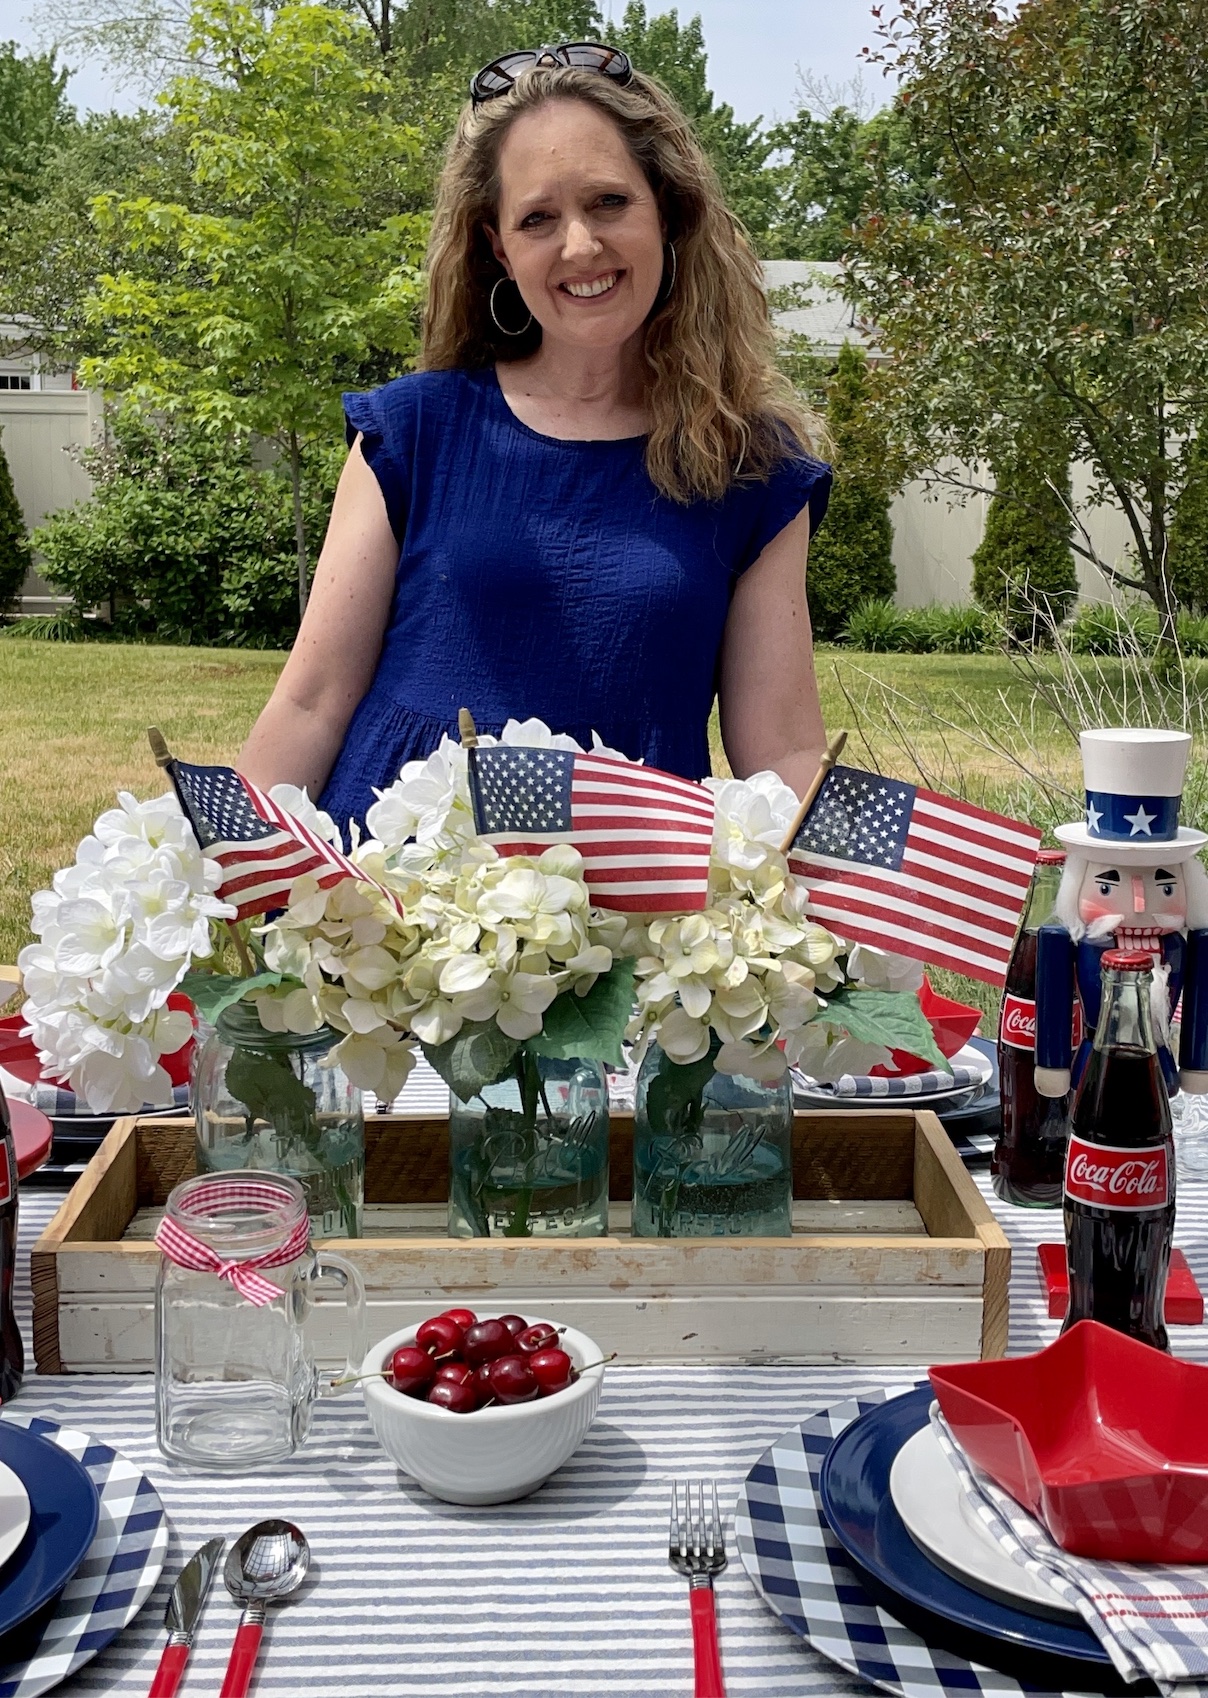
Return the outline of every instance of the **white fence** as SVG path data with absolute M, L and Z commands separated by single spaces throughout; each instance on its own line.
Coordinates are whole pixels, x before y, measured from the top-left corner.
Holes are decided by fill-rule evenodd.
M 104 424 L 101 397 L 95 391 L 0 391 L 0 425 L 2 440 L 26 523 L 31 529 L 50 513 L 89 496 L 91 483 L 78 461 L 78 450 L 98 440 Z M 983 533 L 988 497 L 971 494 L 964 504 L 926 493 L 920 485 L 911 484 L 895 499 L 891 512 L 894 534 L 893 557 L 897 573 L 897 602 L 904 607 L 969 600 L 972 571 L 971 557 Z M 1082 518 L 1101 555 L 1112 565 L 1123 562 L 1128 544 L 1127 526 L 1115 509 L 1089 509 L 1085 507 L 1086 477 L 1075 467 L 1074 485 Z M 32 572 L 26 583 L 21 605 L 27 613 L 45 611 L 55 604 L 48 587 Z M 1100 573 L 1078 559 L 1080 594 L 1086 601 L 1111 599 Z
M 104 423 L 100 393 L 84 390 L 43 390 L 39 391 L 0 391 L 0 439 L 12 473 L 14 486 L 27 526 L 32 529 L 51 513 L 91 495 L 91 482 L 77 459 L 78 451 L 98 439 Z M 28 613 L 48 611 L 55 603 L 50 590 L 34 572 L 27 577 L 22 597 L 22 609 Z
M 897 604 L 906 607 L 966 602 L 971 596 L 972 556 L 983 535 L 989 496 L 971 493 L 963 505 L 953 497 L 926 492 L 921 485 L 911 483 L 897 497 L 890 508 L 894 532 L 893 559 L 897 573 Z M 1116 507 L 1092 507 L 1087 504 L 1088 478 L 1085 467 L 1074 465 L 1072 479 L 1075 510 L 1097 554 L 1109 565 L 1129 568 L 1127 558 L 1131 535 L 1122 512 Z M 1089 562 L 1075 555 L 1081 601 L 1111 601 L 1111 592 L 1102 574 Z M 953 476 L 978 485 L 988 480 L 956 467 Z

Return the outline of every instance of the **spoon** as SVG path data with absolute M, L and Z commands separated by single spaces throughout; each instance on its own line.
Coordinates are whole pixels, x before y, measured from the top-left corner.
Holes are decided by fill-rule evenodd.
M 219 1698 L 246 1698 L 257 1659 L 268 1603 L 286 1598 L 302 1584 L 310 1565 L 310 1548 L 302 1530 L 285 1520 L 271 1519 L 256 1523 L 236 1541 L 225 1562 L 223 1578 L 230 1595 L 243 1610 Z

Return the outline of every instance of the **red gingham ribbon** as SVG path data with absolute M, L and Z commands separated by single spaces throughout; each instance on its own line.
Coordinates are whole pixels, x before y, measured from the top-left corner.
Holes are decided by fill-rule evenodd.
M 224 1260 L 212 1247 L 195 1237 L 170 1216 L 165 1214 L 155 1234 L 155 1243 L 173 1264 L 199 1271 L 209 1271 L 230 1282 L 246 1300 L 256 1306 L 264 1306 L 283 1293 L 282 1288 L 263 1278 L 256 1270 L 288 1264 L 304 1252 L 309 1240 L 309 1217 L 304 1213 L 283 1245 L 243 1260 Z M 294 1193 L 270 1182 L 233 1182 L 219 1178 L 210 1184 L 191 1189 L 184 1203 L 185 1212 L 204 1215 L 233 1206 L 274 1207 L 294 1200 Z

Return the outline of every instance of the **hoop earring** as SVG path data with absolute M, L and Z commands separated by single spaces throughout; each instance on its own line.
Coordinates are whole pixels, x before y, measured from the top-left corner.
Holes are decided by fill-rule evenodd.
M 512 282 L 506 275 L 496 280 L 491 290 L 489 300 L 489 306 L 490 314 L 496 326 L 503 334 L 513 337 L 525 335 L 533 323 L 533 315 L 529 310 L 525 323 L 517 329 L 510 329 L 500 321 L 496 308 L 495 299 L 498 288 L 505 283 Z
M 661 302 L 665 302 L 671 295 L 675 287 L 677 275 L 677 253 L 672 243 L 666 243 L 665 247 L 670 256 L 670 278 L 667 283 L 665 291 L 660 291 L 661 297 Z

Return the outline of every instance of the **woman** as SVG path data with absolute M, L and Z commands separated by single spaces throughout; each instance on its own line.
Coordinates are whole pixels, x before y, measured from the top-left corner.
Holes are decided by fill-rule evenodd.
M 284 670 L 243 751 L 240 769 L 263 788 L 282 781 L 304 786 L 342 826 L 363 813 L 406 760 L 425 758 L 467 705 L 481 730 L 497 732 L 507 718 L 536 716 L 590 748 L 593 734 L 629 756 L 694 779 L 709 773 L 707 722 L 717 692 L 726 754 L 738 776 L 770 766 L 800 792 L 814 773 L 824 744 L 804 583 L 809 532 L 825 512 L 830 470 L 808 454 L 812 423 L 774 367 L 771 329 L 756 263 L 687 120 L 669 97 L 612 48 L 580 44 L 498 60 L 475 78 L 439 186 L 429 258 L 430 289 L 419 372 L 345 399 L 350 446 L 304 621 Z

